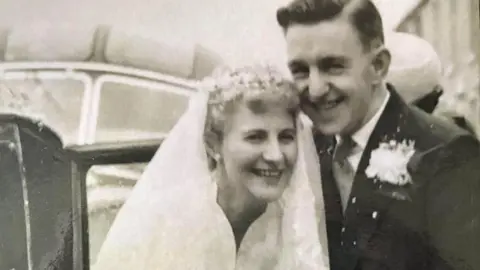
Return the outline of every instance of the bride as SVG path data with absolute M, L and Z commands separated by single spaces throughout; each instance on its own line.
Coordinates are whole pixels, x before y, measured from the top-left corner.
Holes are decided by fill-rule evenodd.
M 160 269 L 177 270 L 304 269 L 328 269 L 327 241 L 318 162 L 308 123 L 300 114 L 297 93 L 292 83 L 283 77 L 274 68 L 265 66 L 249 66 L 233 70 L 227 69 L 219 70 L 200 84 L 199 91 L 191 99 L 188 109 L 172 130 L 155 155 L 113 224 L 101 249 L 94 269 L 103 270 L 151 270 Z

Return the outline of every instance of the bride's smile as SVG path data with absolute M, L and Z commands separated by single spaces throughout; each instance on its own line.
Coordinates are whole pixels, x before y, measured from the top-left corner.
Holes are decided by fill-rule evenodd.
M 282 174 L 282 170 L 274 169 L 258 169 L 254 168 L 253 170 L 252 168 L 252 172 L 258 176 L 263 177 L 279 179 Z

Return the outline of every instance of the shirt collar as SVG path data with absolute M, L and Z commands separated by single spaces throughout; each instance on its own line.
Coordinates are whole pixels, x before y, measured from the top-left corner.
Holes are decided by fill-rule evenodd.
M 363 126 L 351 136 L 353 140 L 358 146 L 362 148 L 362 150 L 365 149 L 371 134 L 375 128 L 375 127 L 387 105 L 390 95 L 389 91 L 387 91 L 387 94 L 381 106 L 377 111 L 373 117 Z M 337 142 L 338 142 L 342 139 L 337 135 L 336 138 Z

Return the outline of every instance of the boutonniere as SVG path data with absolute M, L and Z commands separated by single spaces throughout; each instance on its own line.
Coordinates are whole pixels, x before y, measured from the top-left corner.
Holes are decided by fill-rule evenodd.
M 397 186 L 402 186 L 412 183 L 412 178 L 408 171 L 407 166 L 409 161 L 415 152 L 414 141 L 405 141 L 399 142 L 392 140 L 387 143 L 380 143 L 379 147 L 372 151 L 369 164 L 365 172 L 368 177 L 374 179 L 375 182 L 380 181 L 378 182 L 386 183 Z

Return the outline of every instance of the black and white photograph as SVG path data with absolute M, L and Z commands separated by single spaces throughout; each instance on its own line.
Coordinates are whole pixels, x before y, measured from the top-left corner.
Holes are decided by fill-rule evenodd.
M 480 3 L 476 0 L 111 0 L 0 0 L 0 270 L 480 270 Z

